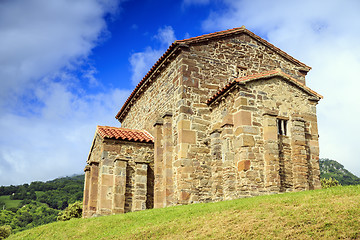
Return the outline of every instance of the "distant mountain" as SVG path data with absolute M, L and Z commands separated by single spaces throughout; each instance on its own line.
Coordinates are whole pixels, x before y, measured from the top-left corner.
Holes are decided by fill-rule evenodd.
M 345 169 L 343 165 L 334 160 L 326 159 L 320 159 L 319 163 L 320 165 L 320 177 L 323 178 L 327 178 L 327 179 L 331 177 L 336 179 L 337 180 L 338 180 L 341 185 L 356 185 L 360 184 L 360 178 L 356 176 L 347 170 Z

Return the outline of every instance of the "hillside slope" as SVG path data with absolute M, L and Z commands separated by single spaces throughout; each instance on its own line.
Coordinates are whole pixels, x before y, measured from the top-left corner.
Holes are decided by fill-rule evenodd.
M 196 204 L 148 210 L 118 215 L 85 219 L 74 219 L 67 222 L 58 222 L 45 225 L 13 235 L 8 239 L 152 239 L 280 239 L 336 239 L 340 238 L 353 239 L 360 239 L 360 186 L 347 186 L 311 191 L 264 196 L 214 203 Z
M 66 208 L 70 204 L 76 201 L 82 201 L 84 178 L 84 174 L 68 177 L 64 177 L 45 182 L 36 181 L 30 184 L 26 184 L 15 186 L 0 186 L 0 225 L 11 225 L 13 233 L 37 226 L 56 221 L 59 210 Z
M 320 170 L 320 177 L 323 178 L 327 178 L 327 179 L 331 177 L 336 179 L 337 180 L 338 180 L 341 185 L 355 185 L 360 184 L 360 178 L 356 176 L 350 172 L 346 169 L 345 169 L 343 165 L 334 160 L 326 159 L 321 159 L 319 160 Z

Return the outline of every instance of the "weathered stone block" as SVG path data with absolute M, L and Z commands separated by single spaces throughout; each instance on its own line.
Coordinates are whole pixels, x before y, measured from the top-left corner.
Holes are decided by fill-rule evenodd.
M 267 140 L 271 140 L 276 141 L 277 139 L 277 127 L 275 126 L 265 126 L 264 129 L 264 140 L 269 141 Z
M 102 181 L 102 185 L 109 186 L 113 186 L 113 175 L 106 174 L 102 174 L 101 179 Z
M 244 147 L 251 147 L 255 146 L 255 144 L 254 137 L 252 136 L 246 135 L 242 135 L 244 136 L 240 136 L 241 142 L 241 146 Z
M 190 120 L 180 120 L 178 123 L 178 131 L 185 130 L 190 130 L 190 124 L 191 124 Z
M 195 144 L 196 142 L 196 132 L 191 130 L 180 130 L 179 133 L 179 143 L 184 143 Z
M 244 161 L 239 161 L 238 164 L 238 171 L 246 171 L 250 169 L 250 160 L 242 160 Z
M 233 125 L 233 115 L 231 114 L 226 115 L 223 119 L 223 120 L 221 124 L 222 126 L 227 125 Z
M 240 97 L 236 99 L 235 102 L 234 107 L 236 108 L 240 106 L 246 106 L 247 104 L 247 98 L 243 97 Z
M 189 144 L 187 143 L 181 143 L 178 145 L 180 145 L 178 154 L 178 158 L 187 158 Z
M 251 112 L 245 111 L 240 111 L 236 113 L 235 112 L 233 119 L 234 117 L 234 127 L 237 127 L 245 125 L 252 125 Z

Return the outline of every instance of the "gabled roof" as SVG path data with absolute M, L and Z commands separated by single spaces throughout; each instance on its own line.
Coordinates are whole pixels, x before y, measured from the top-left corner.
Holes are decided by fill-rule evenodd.
M 276 70 L 267 71 L 234 79 L 232 82 L 228 83 L 225 87 L 221 89 L 214 95 L 209 99 L 207 100 L 207 104 L 209 105 L 221 96 L 226 92 L 233 86 L 236 84 L 242 84 L 244 85 L 249 82 L 262 79 L 262 80 L 266 79 L 270 79 L 274 77 L 280 77 L 289 82 L 290 82 L 309 94 L 319 99 L 323 99 L 323 96 L 312 90 L 308 87 L 296 79 L 285 73 L 279 69 L 274 69 Z
M 153 143 L 154 139 L 152 135 L 145 130 L 137 130 L 122 128 L 113 127 L 105 126 L 97 126 L 97 130 L 96 131 L 102 138 L 113 139 L 128 140 L 126 141 L 144 142 Z
M 135 88 L 122 107 L 115 117 L 117 119 L 121 122 L 125 118 L 126 113 L 133 103 L 147 87 L 148 83 L 152 81 L 151 77 L 158 72 L 159 69 L 162 64 L 166 64 L 168 59 L 173 53 L 177 53 L 179 49 L 183 46 L 189 45 L 194 43 L 198 43 L 205 42 L 211 39 L 215 39 L 236 34 L 244 33 L 250 36 L 255 39 L 286 59 L 303 68 L 304 71 L 308 71 L 312 68 L 292 57 L 285 52 L 276 47 L 267 41 L 248 30 L 243 26 L 239 28 L 235 28 L 223 31 L 207 34 L 182 40 L 177 40 L 169 46 L 169 47 L 166 51 L 158 60 L 144 77 L 138 84 Z

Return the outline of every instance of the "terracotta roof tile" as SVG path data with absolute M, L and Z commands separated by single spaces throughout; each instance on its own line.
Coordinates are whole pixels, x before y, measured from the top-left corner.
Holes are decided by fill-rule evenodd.
M 267 79 L 278 76 L 283 78 L 291 82 L 310 94 L 322 100 L 323 96 L 314 91 L 296 79 L 285 73 L 279 69 L 274 69 L 276 70 L 267 71 L 234 79 L 234 80 L 221 89 L 214 95 L 209 99 L 207 100 L 207 104 L 211 104 L 213 102 L 219 97 L 224 94 L 227 90 L 229 90 L 231 86 L 235 85 L 237 83 L 244 84 L 251 81 L 262 79 Z
M 97 126 L 97 132 L 99 133 L 102 138 L 115 139 L 140 142 L 154 142 L 154 138 L 151 134 L 144 130 L 137 130 L 122 128 L 113 127 L 105 126 Z
M 144 87 L 145 83 L 149 80 L 150 76 L 156 72 L 156 68 L 157 70 L 165 60 L 168 57 L 180 47 L 181 45 L 194 43 L 208 40 L 209 39 L 228 35 L 238 33 L 244 33 L 252 37 L 290 61 L 304 68 L 304 70 L 308 71 L 312 68 L 308 66 L 289 55 L 285 52 L 248 30 L 243 26 L 239 28 L 235 28 L 213 33 L 203 35 L 195 37 L 182 40 L 177 40 L 169 46 L 169 47 L 166 51 L 157 61 L 143 78 L 137 85 L 120 110 L 115 117 L 117 119 L 121 122 L 125 116 L 127 111 L 132 104 L 132 100 L 137 98 L 139 94 L 137 93 Z

